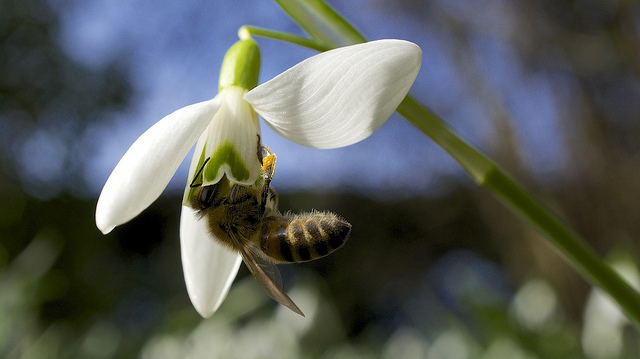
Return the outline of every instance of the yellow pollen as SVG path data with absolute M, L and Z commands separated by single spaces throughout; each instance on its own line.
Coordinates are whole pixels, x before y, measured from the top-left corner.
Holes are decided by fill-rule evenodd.
M 270 154 L 264 157 L 263 156 L 261 170 L 264 171 L 270 170 L 271 172 L 271 168 L 275 165 L 276 159 L 276 155 L 272 153 L 269 149 L 265 147 L 269 153 Z

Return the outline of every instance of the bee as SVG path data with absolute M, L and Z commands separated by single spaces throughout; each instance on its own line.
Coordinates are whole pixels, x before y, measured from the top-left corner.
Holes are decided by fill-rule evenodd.
M 298 314 L 304 316 L 301 310 L 267 273 L 263 267 L 263 263 L 282 263 L 303 262 L 323 257 L 341 247 L 349 236 L 352 227 L 348 222 L 333 213 L 315 211 L 298 214 L 281 214 L 278 210 L 278 196 L 270 185 L 275 171 L 275 155 L 266 147 L 258 145 L 258 157 L 262 164 L 262 179 L 257 186 L 249 186 L 232 183 L 224 176 L 217 184 L 205 186 L 190 183 L 195 190 L 191 198 L 190 205 L 206 223 L 211 236 L 228 249 L 239 252 L 245 264 L 260 285 L 270 297 Z M 196 178 L 206 165 L 205 160 Z

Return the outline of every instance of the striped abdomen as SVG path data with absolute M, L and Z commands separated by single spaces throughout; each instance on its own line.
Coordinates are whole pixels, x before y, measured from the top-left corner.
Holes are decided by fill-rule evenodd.
M 277 262 L 300 262 L 320 258 L 332 252 L 342 246 L 349 236 L 351 229 L 351 225 L 333 213 L 327 212 L 312 212 L 289 217 L 277 216 L 264 218 L 260 233 L 259 241 L 260 249 L 269 257 Z

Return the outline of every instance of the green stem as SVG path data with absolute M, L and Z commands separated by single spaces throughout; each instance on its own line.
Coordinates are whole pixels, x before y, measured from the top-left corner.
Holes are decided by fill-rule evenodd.
M 455 134 L 439 117 L 427 108 L 423 106 L 412 97 L 409 94 L 402 102 L 397 109 L 400 114 L 416 126 L 452 156 L 475 181 L 479 183 L 483 182 L 486 174 L 491 168 L 495 167 L 494 163 Z
M 321 52 L 323 52 L 332 49 L 319 43 L 314 40 L 310 39 L 300 36 L 288 33 L 267 29 L 251 26 L 244 26 L 240 28 L 239 32 L 245 31 L 254 36 L 258 36 L 278 40 L 295 44 L 315 50 Z
M 547 209 L 537 201 L 522 187 L 499 168 L 496 164 L 463 140 L 450 129 L 446 125 L 441 119 L 430 110 L 414 100 L 411 96 L 407 96 L 397 109 L 397 111 L 431 138 L 453 157 L 478 184 L 490 190 L 513 210 L 530 223 L 545 236 L 550 244 L 563 254 L 574 267 L 588 280 L 593 284 L 601 287 L 614 298 L 634 321 L 640 327 L 640 296 L 622 277 L 596 255 L 577 234 L 572 231 Z
M 366 40 L 355 28 L 332 8 L 322 0 L 275 0 L 289 15 L 294 20 L 318 43 L 329 49 L 352 44 L 365 42 Z

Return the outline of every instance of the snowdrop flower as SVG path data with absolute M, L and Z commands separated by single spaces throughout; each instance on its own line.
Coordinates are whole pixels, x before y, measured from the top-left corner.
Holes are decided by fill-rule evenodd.
M 259 131 L 258 114 L 279 134 L 298 144 L 319 148 L 335 148 L 353 144 L 369 136 L 387 120 L 408 92 L 418 73 L 421 63 L 421 50 L 416 44 L 400 40 L 381 40 L 344 47 L 322 53 L 305 60 L 256 88 L 260 58 L 257 43 L 246 37 L 233 45 L 225 57 L 220 75 L 219 92 L 213 99 L 187 106 L 165 117 L 140 136 L 121 159 L 106 182 L 98 201 L 96 211 L 96 226 L 105 234 L 136 216 L 158 198 L 191 148 L 196 144 L 183 201 L 180 234 L 183 268 L 188 294 L 195 308 L 204 317 L 211 316 L 224 299 L 237 273 L 241 260 L 239 255 L 228 250 L 212 239 L 204 223 L 189 205 L 194 183 L 204 186 L 215 184 L 225 176 L 230 182 L 249 186 L 258 184 L 261 179 L 261 164 L 256 152 L 259 145 Z

